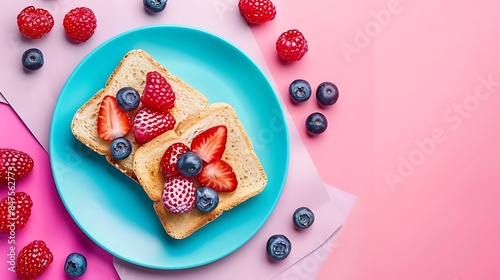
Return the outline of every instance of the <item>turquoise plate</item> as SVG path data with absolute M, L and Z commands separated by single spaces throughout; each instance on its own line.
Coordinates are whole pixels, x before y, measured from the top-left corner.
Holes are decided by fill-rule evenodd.
M 168 270 L 189 268 L 211 263 L 232 253 L 254 236 L 264 224 L 276 206 L 283 188 L 288 167 L 289 153 L 289 138 L 283 111 L 273 87 L 255 63 L 241 51 L 226 41 L 205 31 L 179 26 L 162 25 L 136 29 L 117 36 L 104 43 L 90 53 L 76 68 L 67 81 L 61 92 L 54 111 L 50 135 L 50 155 L 53 174 L 59 194 L 69 213 L 82 230 L 96 243 L 115 256 L 131 263 L 145 267 Z M 233 106 L 247 131 L 268 177 L 268 184 L 262 193 L 231 210 L 185 239 L 177 240 L 170 238 L 164 231 L 152 207 L 152 203 L 139 185 L 134 182 L 106 162 L 105 158 L 89 150 L 72 135 L 70 126 L 73 115 L 92 95 L 105 85 L 106 80 L 125 53 L 133 49 L 143 49 L 177 76 L 204 94 L 212 102 L 226 102 Z

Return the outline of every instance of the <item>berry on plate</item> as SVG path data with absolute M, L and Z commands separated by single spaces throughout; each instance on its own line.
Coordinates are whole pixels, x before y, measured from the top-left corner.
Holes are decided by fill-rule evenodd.
M 131 128 L 131 122 L 127 112 L 118 106 L 115 96 L 104 96 L 99 109 L 98 116 L 97 131 L 100 138 L 106 141 L 112 141 L 116 138 L 125 136 L 130 132 Z
M 246 20 L 248 23 L 255 24 L 261 24 L 270 21 L 274 19 L 276 15 L 276 9 L 274 5 L 271 0 L 239 0 L 238 5 L 239 10 L 241 14 Z
M 177 162 L 177 167 L 180 174 L 186 177 L 194 177 L 198 175 L 202 169 L 203 163 L 202 159 L 195 153 L 190 151 L 187 151 L 189 152 L 185 152 L 182 156 L 180 156 Z
M 21 229 L 25 227 L 31 215 L 31 211 L 33 204 L 31 197 L 27 193 L 21 192 L 17 192 L 12 196 L 8 196 L 4 198 L 0 202 L 0 232 L 8 232 Z M 15 206 L 15 210 L 11 209 Z
M 34 166 L 34 162 L 32 158 L 26 153 L 18 150 L 7 148 L 2 148 L 0 151 L 0 183 L 3 184 L 13 183 L 18 180 L 25 176 L 31 172 Z
M 293 221 L 296 226 L 300 229 L 305 229 L 311 226 L 314 222 L 315 217 L 313 211 L 306 207 L 298 207 L 294 212 L 293 217 Z
M 185 144 L 178 142 L 169 146 L 162 157 L 160 164 L 160 168 L 162 173 L 166 176 L 172 176 L 178 174 L 177 162 L 180 157 L 186 152 L 190 150 Z
M 309 115 L 306 120 L 306 129 L 309 134 L 314 135 L 318 135 L 322 133 L 327 129 L 328 125 L 327 118 L 323 114 L 318 112 L 314 112 Z
M 154 111 L 144 106 L 136 115 L 134 121 L 134 131 L 136 143 L 140 145 L 144 144 L 167 131 L 173 129 L 176 123 L 176 121 L 172 114 L 167 111 L 164 112 Z
M 75 42 L 80 43 L 85 42 L 92 37 L 97 26 L 97 21 L 96 17 L 94 13 L 90 8 L 84 7 L 76 7 L 68 12 L 65 16 L 63 22 L 63 26 L 66 32 L 67 36 Z
M 119 106 L 123 109 L 127 111 L 132 111 L 138 108 L 138 107 L 140 103 L 140 98 L 141 98 L 138 92 L 134 88 L 130 87 L 122 87 L 124 88 L 119 89 L 117 93 L 116 94 L 116 99 Z
M 316 96 L 317 100 L 321 105 L 325 106 L 329 106 L 334 105 L 337 101 L 339 97 L 339 93 L 338 89 L 336 85 L 330 82 L 323 82 L 318 85 L 316 92 Z
M 171 86 L 163 76 L 159 72 L 155 71 L 147 72 L 146 79 L 146 84 L 144 88 L 143 93 L 141 100 L 142 104 L 151 109 L 161 111 L 165 111 L 173 108 L 175 101 L 175 94 L 173 91 Z
M 87 267 L 87 262 L 86 257 L 79 253 L 72 253 L 67 256 L 65 263 L 64 269 L 67 275 L 71 276 L 76 277 L 82 276 L 86 271 Z
M 210 187 L 219 192 L 230 192 L 234 191 L 237 187 L 238 183 L 236 176 L 232 168 L 228 163 L 224 161 L 219 159 L 211 162 L 203 166 L 202 170 L 198 176 L 198 180 L 202 185 Z
M 18 14 L 17 19 L 17 24 L 20 32 L 27 37 L 33 39 L 38 39 L 42 37 L 46 34 L 50 32 L 54 25 L 54 20 L 52 15 L 47 10 L 40 8 L 36 8 L 33 6 L 27 6 Z
M 195 205 L 197 209 L 203 212 L 209 212 L 213 210 L 218 206 L 219 200 L 218 192 L 211 188 L 206 186 L 202 186 L 196 190 L 196 203 Z
M 132 146 L 130 142 L 127 138 L 123 137 L 119 137 L 114 139 L 111 143 L 110 148 L 111 155 L 114 159 L 118 160 L 122 160 L 126 158 L 130 155 L 132 150 Z
M 300 103 L 307 101 L 311 96 L 311 88 L 310 84 L 306 80 L 300 79 L 295 79 L 289 86 L 289 95 L 291 99 L 295 102 Z
M 42 275 L 52 262 L 53 260 L 53 255 L 50 250 L 46 245 L 44 241 L 39 240 L 35 240 L 30 243 L 21 249 L 17 257 L 16 270 L 17 277 L 21 280 L 32 280 Z
M 168 1 L 166 0 L 143 0 L 143 4 L 146 11 L 150 13 L 158 13 L 162 12 L 165 8 Z
M 210 128 L 202 132 L 195 137 L 192 141 L 191 146 L 191 150 L 197 154 L 204 161 L 209 163 L 215 160 L 221 159 L 224 152 L 227 139 L 227 127 L 223 125 L 219 125 Z
M 194 207 L 196 194 L 195 195 L 195 191 L 194 184 L 191 178 L 189 178 L 182 176 L 175 176 L 169 178 L 164 184 L 162 201 L 167 210 L 175 214 L 180 214 L 188 212 Z
M 288 238 L 284 235 L 280 234 L 275 234 L 277 235 L 272 235 L 268 240 L 266 246 L 266 251 L 269 257 L 273 260 L 282 260 L 286 258 L 287 258 L 290 253 L 292 248 L 291 243 Z
M 291 29 L 279 35 L 276 45 L 276 49 L 280 57 L 285 61 L 290 62 L 297 61 L 301 60 L 308 50 L 308 44 L 306 39 L 300 31 L 296 29 Z

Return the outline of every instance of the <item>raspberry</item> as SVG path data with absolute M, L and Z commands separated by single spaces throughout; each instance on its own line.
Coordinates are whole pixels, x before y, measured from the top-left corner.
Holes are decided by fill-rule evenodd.
M 27 193 L 23 192 L 17 192 L 12 196 L 8 196 L 4 198 L 0 202 L 0 232 L 9 232 L 13 230 L 18 230 L 23 229 L 26 225 L 31 215 L 31 210 L 33 206 L 33 202 L 31 198 Z M 13 211 L 12 207 L 16 208 Z
M 67 35 L 75 42 L 79 43 L 84 42 L 91 38 L 94 32 L 97 27 L 97 20 L 93 11 L 86 7 L 78 7 L 71 10 L 66 14 L 64 18 L 63 25 Z
M 33 6 L 27 6 L 18 14 L 17 19 L 17 24 L 20 32 L 29 38 L 34 39 L 38 39 L 50 32 L 54 24 L 54 20 L 51 14 L 47 10 L 40 8 L 36 8 Z
M 307 41 L 302 33 L 296 29 L 292 29 L 282 33 L 279 37 L 276 43 L 276 49 L 280 57 L 287 62 L 298 61 L 305 55 L 308 50 L 308 46 Z
M 255 24 L 261 24 L 270 21 L 274 19 L 276 15 L 276 10 L 274 4 L 269 0 L 239 0 L 238 7 L 241 14 L 246 19 L 248 23 Z
M 17 257 L 16 268 L 15 272 L 20 280 L 32 280 L 41 276 L 50 265 L 53 261 L 53 254 L 47 246 L 45 242 L 40 240 L 35 240 L 30 243 L 21 249 Z

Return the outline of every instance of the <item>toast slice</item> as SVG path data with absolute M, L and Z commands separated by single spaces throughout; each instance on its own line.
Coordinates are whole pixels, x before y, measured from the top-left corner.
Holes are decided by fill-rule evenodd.
M 110 142 L 102 140 L 97 133 L 97 121 L 100 104 L 105 95 L 110 95 L 115 96 L 117 91 L 121 88 L 129 86 L 135 88 L 141 96 L 145 85 L 146 74 L 151 71 L 157 71 L 161 73 L 170 84 L 176 95 L 175 107 L 169 111 L 176 118 L 176 125 L 190 115 L 206 107 L 209 103 L 205 96 L 200 93 L 177 77 L 173 75 L 163 66 L 151 57 L 148 53 L 143 50 L 131 50 L 124 56 L 106 82 L 105 87 L 100 90 L 77 111 L 72 120 L 71 128 L 72 132 L 76 138 L 91 149 L 100 154 L 105 156 L 109 163 L 113 165 L 135 181 L 138 181 L 133 171 L 133 155 L 140 145 L 135 142 L 133 130 L 126 137 L 132 143 L 132 152 L 130 156 L 122 160 L 115 160 L 110 154 L 109 148 Z M 135 114 L 142 106 L 129 114 L 132 121 Z
M 261 164 L 253 149 L 252 144 L 233 107 L 224 103 L 215 103 L 192 115 L 182 122 L 173 130 L 167 132 L 152 140 L 139 148 L 134 155 L 133 169 L 141 186 L 154 203 L 154 209 L 167 233 L 175 239 L 182 239 L 187 237 L 197 230 L 218 217 L 225 211 L 229 210 L 261 192 L 267 184 L 267 177 Z M 185 214 L 173 214 L 165 208 L 162 202 L 163 187 L 167 178 L 161 173 L 160 166 L 161 158 L 168 147 L 175 142 L 181 142 L 189 147 L 193 138 L 203 131 L 217 125 L 225 125 L 228 130 L 226 146 L 222 159 L 231 165 L 238 181 L 238 187 L 232 192 L 219 192 L 219 205 L 212 212 L 204 213 L 195 208 Z

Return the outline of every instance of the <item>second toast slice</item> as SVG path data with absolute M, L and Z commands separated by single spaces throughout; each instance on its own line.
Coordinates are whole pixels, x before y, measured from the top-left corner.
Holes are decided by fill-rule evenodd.
M 192 115 L 178 125 L 177 128 L 158 137 L 138 149 L 134 156 L 133 170 L 137 177 L 140 184 L 154 204 L 154 209 L 167 233 L 175 239 L 181 239 L 187 237 L 197 230 L 218 217 L 225 211 L 229 210 L 258 194 L 264 189 L 267 183 L 267 178 L 263 168 L 253 149 L 252 144 L 233 107 L 224 103 L 215 103 Z M 231 165 L 238 181 L 238 187 L 233 192 L 219 192 L 219 205 L 212 212 L 204 213 L 195 208 L 185 214 L 173 214 L 164 207 L 162 200 L 163 187 L 167 179 L 160 170 L 160 161 L 167 148 L 175 142 L 180 142 L 188 146 L 194 137 L 205 130 L 218 125 L 223 125 L 227 127 L 227 138 L 226 147 L 222 159 Z

